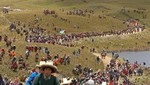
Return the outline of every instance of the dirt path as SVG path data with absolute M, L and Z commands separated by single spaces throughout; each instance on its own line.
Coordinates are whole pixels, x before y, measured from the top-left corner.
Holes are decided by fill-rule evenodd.
M 105 59 L 100 59 L 102 60 L 105 66 L 110 62 L 111 58 L 111 57 L 106 56 Z M 101 58 L 101 54 L 99 53 L 92 53 L 96 56 L 99 56 Z

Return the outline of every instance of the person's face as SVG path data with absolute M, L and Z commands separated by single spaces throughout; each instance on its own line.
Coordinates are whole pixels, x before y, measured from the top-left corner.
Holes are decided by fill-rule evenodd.
M 51 75 L 52 70 L 49 68 L 45 68 L 44 71 L 45 76 L 47 76 L 47 77 Z

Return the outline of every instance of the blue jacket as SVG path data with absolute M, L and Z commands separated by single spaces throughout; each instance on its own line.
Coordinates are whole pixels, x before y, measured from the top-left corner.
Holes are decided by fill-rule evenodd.
M 34 79 L 38 74 L 38 72 L 35 72 L 31 73 L 31 74 L 28 78 L 25 85 L 32 85 L 32 83 Z

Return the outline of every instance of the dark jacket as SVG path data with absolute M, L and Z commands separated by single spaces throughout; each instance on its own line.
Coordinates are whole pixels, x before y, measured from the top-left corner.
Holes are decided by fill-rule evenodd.
M 59 81 L 55 76 L 51 75 L 49 79 L 45 79 L 44 76 L 44 74 L 41 74 L 37 76 L 34 81 L 32 85 L 60 85 L 60 82 Z

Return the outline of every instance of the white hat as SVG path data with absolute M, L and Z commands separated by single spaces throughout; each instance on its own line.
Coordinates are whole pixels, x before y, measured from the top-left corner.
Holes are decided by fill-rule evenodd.
M 72 79 L 67 80 L 69 79 L 66 78 L 63 78 L 62 82 L 63 81 L 60 85 L 69 84 L 72 82 Z
M 44 69 L 43 70 L 46 68 L 51 68 L 52 69 L 52 73 L 53 73 L 57 72 L 57 68 L 54 64 L 53 66 L 53 61 L 46 61 L 45 63 L 40 66 Z
M 35 66 L 37 67 L 41 67 L 44 63 L 45 65 L 45 61 L 39 61 L 41 62 L 37 65 Z

